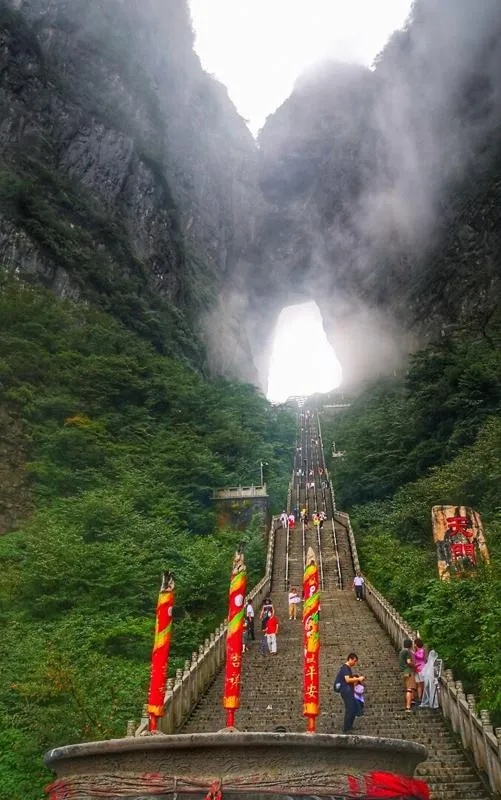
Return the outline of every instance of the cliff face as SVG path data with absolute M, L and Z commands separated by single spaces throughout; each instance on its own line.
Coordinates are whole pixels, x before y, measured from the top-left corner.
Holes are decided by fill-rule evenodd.
M 495 313 L 499 287 L 500 228 L 501 14 L 498 0 L 485 0 L 480 15 L 475 0 L 416 0 L 408 27 L 393 36 L 373 69 L 329 63 L 300 78 L 293 94 L 268 121 L 260 137 L 259 150 L 221 85 L 203 71 L 194 50 L 187 0 L 0 0 L 0 263 L 17 274 L 44 283 L 58 293 L 102 306 L 170 354 L 181 354 L 200 366 L 266 385 L 272 333 L 282 307 L 313 298 L 319 305 L 349 386 L 394 366 L 410 349 L 457 322 L 483 327 Z
M 192 332 L 215 301 L 237 257 L 253 236 L 253 216 L 259 203 L 255 142 L 227 97 L 226 90 L 203 71 L 192 48 L 193 38 L 186 0 L 13 0 L 0 3 L 0 259 L 11 271 L 39 280 L 59 293 L 99 303 L 163 347 L 200 359 Z
M 273 209 L 259 229 L 247 268 L 248 282 L 256 291 L 249 314 L 253 340 L 261 331 L 264 347 L 282 303 L 311 298 L 318 302 L 348 384 L 393 367 L 408 350 L 439 334 L 443 327 L 458 324 L 480 326 L 493 314 L 499 294 L 498 264 L 501 254 L 499 227 L 501 149 L 498 142 L 501 117 L 501 7 L 493 0 L 486 0 L 479 16 L 473 0 L 458 4 L 440 0 L 416 0 L 408 27 L 394 35 L 372 69 L 333 63 L 311 71 L 298 82 L 292 95 L 269 120 L 261 133 L 261 189 Z M 264 311 L 257 328 L 253 321 L 259 308 Z

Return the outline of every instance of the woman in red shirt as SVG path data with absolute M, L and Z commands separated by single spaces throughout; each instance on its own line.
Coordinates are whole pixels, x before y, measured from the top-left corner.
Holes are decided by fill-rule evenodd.
M 278 632 L 279 626 L 278 619 L 273 612 L 272 615 L 268 618 L 265 631 L 268 647 L 270 654 L 277 654 L 277 641 L 276 636 Z

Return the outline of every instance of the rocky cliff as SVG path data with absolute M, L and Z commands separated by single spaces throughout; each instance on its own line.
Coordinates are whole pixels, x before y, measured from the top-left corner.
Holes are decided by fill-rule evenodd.
M 200 366 L 266 385 L 272 333 L 280 310 L 287 304 L 316 299 L 342 365 L 346 386 L 394 367 L 408 351 L 452 324 L 473 324 L 483 329 L 495 313 L 499 288 L 500 227 L 501 13 L 498 0 L 484 0 L 480 14 L 475 0 L 416 0 L 406 29 L 395 33 L 372 69 L 328 62 L 301 77 L 291 97 L 269 119 L 256 145 L 221 85 L 203 71 L 194 50 L 187 0 L 0 0 L 0 262 L 16 274 L 42 282 L 58 293 L 102 306 L 167 352 L 181 354 Z
M 482 325 L 493 315 L 499 293 L 500 221 L 501 29 L 501 7 L 493 0 L 484 2 L 480 15 L 474 0 L 456 3 L 433 0 L 416 0 L 406 28 L 394 34 L 372 69 L 327 62 L 299 79 L 293 94 L 269 119 L 260 135 L 261 188 L 272 209 L 263 222 L 244 268 L 254 295 L 249 313 L 252 342 L 261 337 L 264 348 L 282 304 L 313 298 L 321 308 L 328 332 L 342 363 L 347 384 L 392 368 L 405 353 L 452 324 Z
M 15 273 L 47 284 L 60 294 L 99 304 L 170 352 L 180 352 L 199 363 L 203 360 L 196 334 L 208 309 L 213 308 L 238 256 L 252 239 L 256 209 L 259 204 L 255 142 L 227 97 L 226 89 L 203 71 L 193 49 L 193 35 L 186 0 L 13 0 L 0 3 L 0 261 Z M 236 343 L 244 354 L 247 346 L 241 335 Z M 245 359 L 249 377 L 254 377 L 249 358 Z

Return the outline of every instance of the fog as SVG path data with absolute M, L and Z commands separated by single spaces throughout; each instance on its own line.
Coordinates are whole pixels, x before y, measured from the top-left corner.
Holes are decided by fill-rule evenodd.
M 497 0 L 416 0 L 407 27 L 394 33 L 372 69 L 324 61 L 296 81 L 294 94 L 266 124 L 259 141 L 264 161 L 262 187 L 274 220 L 264 219 L 251 260 L 252 282 L 260 301 L 245 298 L 246 311 L 241 311 L 264 386 L 263 351 L 269 361 L 271 336 L 281 308 L 307 295 L 318 302 L 329 337 L 342 364 L 344 379 L 352 384 L 394 368 L 419 343 L 428 309 L 432 304 L 424 270 L 427 255 L 438 241 L 442 228 L 452 225 L 465 202 L 464 177 L 487 170 L 501 118 L 501 3 Z M 419 291 L 426 302 L 422 309 Z
M 274 332 L 267 387 L 267 398 L 273 402 L 283 402 L 292 396 L 305 396 L 321 392 L 328 392 L 340 385 L 342 377 L 341 367 L 332 347 L 328 342 L 319 307 L 314 301 L 286 307 L 281 312 Z

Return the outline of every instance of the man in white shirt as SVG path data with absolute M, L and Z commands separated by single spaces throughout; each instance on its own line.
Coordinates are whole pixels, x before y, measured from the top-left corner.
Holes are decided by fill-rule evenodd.
M 360 571 L 357 571 L 353 581 L 353 587 L 355 591 L 357 601 L 359 600 L 363 600 L 364 588 L 364 579 Z
M 246 607 L 246 615 L 248 626 L 248 630 L 249 638 L 253 641 L 255 640 L 254 619 L 254 611 L 253 606 L 251 601 L 249 600 Z

